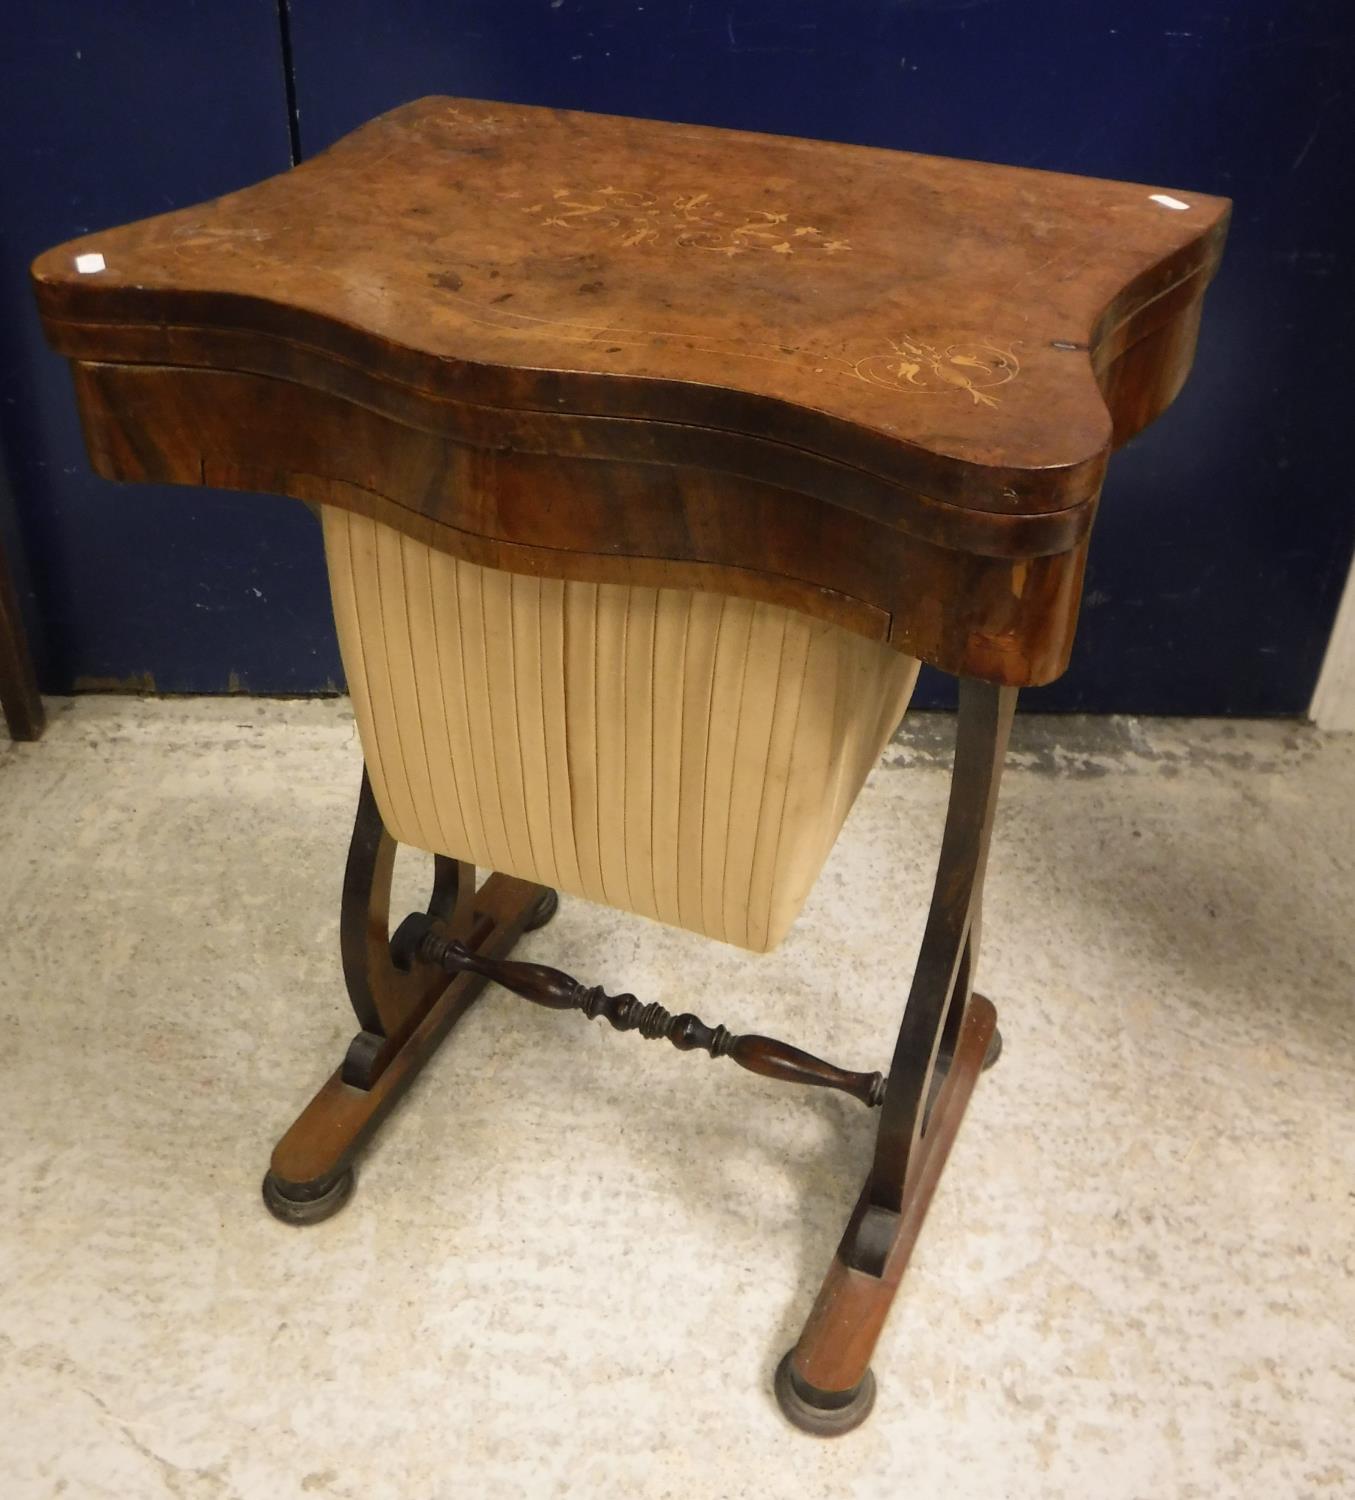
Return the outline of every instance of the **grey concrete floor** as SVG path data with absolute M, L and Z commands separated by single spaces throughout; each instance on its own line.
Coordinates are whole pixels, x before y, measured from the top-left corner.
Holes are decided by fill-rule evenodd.
M 1355 936 L 1355 742 L 1281 724 L 1026 719 L 1018 724 L 991 866 L 980 986 L 998 1002 L 1008 1049 L 978 1091 L 875 1363 L 881 1397 L 870 1424 L 835 1444 L 812 1441 L 783 1424 L 769 1393 L 771 1371 L 806 1313 L 864 1171 L 872 1120 L 847 1098 L 801 1093 L 489 992 L 434 1061 L 366 1159 L 355 1199 L 334 1221 L 298 1232 L 267 1217 L 257 1187 L 272 1142 L 338 1059 L 352 1029 L 336 967 L 338 887 L 360 763 L 347 704 L 87 699 L 57 705 L 42 744 L 0 747 L 0 885 L 5 1136 L 0 1169 L 0 1497 L 37 1497 L 674 1497 L 1330 1497 L 1355 1495 Z M 572 900 L 523 952 L 739 1030 L 769 1030 L 854 1067 L 883 1066 L 917 942 L 946 792 L 946 721 L 919 716 L 872 777 L 802 918 L 781 950 L 761 959 Z M 420 871 L 412 858 L 398 876 L 412 906 Z

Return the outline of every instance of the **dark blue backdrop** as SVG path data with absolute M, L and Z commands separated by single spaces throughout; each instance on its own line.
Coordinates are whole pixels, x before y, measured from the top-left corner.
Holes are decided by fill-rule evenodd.
M 63 0 L 51 6 L 31 6 L 20 36 L 12 20 L 0 66 L 0 431 L 8 458 L 24 561 L 20 574 L 41 684 L 50 692 L 85 686 L 146 685 L 169 691 L 306 692 L 342 684 L 315 522 L 296 502 L 155 487 L 124 489 L 98 479 L 88 468 L 65 363 L 48 352 L 33 308 L 26 267 L 38 250 L 74 235 L 211 197 L 289 166 L 287 107 L 275 0 L 234 0 L 228 5 L 192 5 L 173 0 Z
M 1355 521 L 1344 455 L 1352 308 L 1348 81 L 1355 68 L 1355 21 L 1335 0 L 1023 0 L 468 0 L 291 0 L 282 28 L 272 0 L 190 9 L 170 3 L 111 8 L 77 0 L 10 56 L 3 158 L 8 228 L 3 270 L 5 422 L 48 687 L 149 672 L 162 690 L 322 690 L 338 677 L 313 525 L 301 507 L 185 492 L 118 494 L 86 475 L 62 369 L 41 351 L 18 268 L 31 253 L 75 232 L 222 191 L 284 165 L 289 147 L 283 57 L 289 30 L 299 149 L 310 155 L 374 113 L 424 93 L 444 92 L 780 131 L 1214 191 L 1237 199 L 1231 244 L 1208 304 L 1196 371 L 1177 405 L 1114 462 L 1097 527 L 1080 638 L 1070 674 L 1027 706 L 1148 712 L 1295 713 L 1306 708 L 1350 557 Z

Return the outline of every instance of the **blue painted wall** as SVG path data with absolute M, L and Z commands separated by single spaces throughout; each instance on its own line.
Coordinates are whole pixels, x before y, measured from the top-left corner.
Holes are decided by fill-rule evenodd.
M 19 580 L 45 690 L 145 682 L 163 691 L 310 691 L 341 681 L 315 520 L 295 502 L 167 488 L 114 486 L 92 475 L 85 456 L 66 365 L 47 350 L 33 306 L 26 268 L 36 252 L 79 233 L 199 201 L 286 168 L 290 160 L 287 107 L 275 0 L 234 0 L 228 5 L 203 5 L 174 0 L 61 0 L 60 5 L 26 6 L 22 28 L 10 23 L 0 63 L 0 434 L 14 496 Z
M 1209 302 L 1196 370 L 1178 405 L 1115 461 L 1095 536 L 1084 617 L 1072 671 L 1027 706 L 1144 712 L 1301 713 L 1310 698 L 1355 535 L 1344 426 L 1352 340 L 1349 79 L 1355 72 L 1355 24 L 1336 0 L 768 0 L 290 0 L 288 11 L 300 149 L 309 155 L 373 114 L 424 93 L 454 93 L 787 132 L 1228 193 L 1237 200 L 1232 242 Z M 1 349 L 10 392 L 37 389 L 10 425 L 15 487 L 47 638 L 47 685 L 151 670 L 161 688 L 219 690 L 233 677 L 258 691 L 321 690 L 337 676 L 312 523 L 300 507 L 173 492 L 118 494 L 86 475 L 59 364 L 39 353 L 31 320 L 16 349 Z M 287 149 L 279 39 L 271 0 L 220 7 L 101 7 L 79 0 L 22 59 L 21 98 L 4 98 L 6 202 L 20 204 L 17 255 L 2 266 L 6 319 L 16 306 L 14 264 L 67 234 L 222 190 L 282 165 Z M 81 46 L 75 11 L 100 38 L 83 73 L 60 51 Z M 57 93 L 67 101 L 62 117 L 43 106 Z

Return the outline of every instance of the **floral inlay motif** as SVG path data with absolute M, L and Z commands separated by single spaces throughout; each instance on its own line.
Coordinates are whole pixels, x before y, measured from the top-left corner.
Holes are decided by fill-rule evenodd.
M 833 256 L 851 249 L 849 241 L 835 237 L 810 224 L 792 224 L 789 212 L 724 208 L 715 202 L 707 192 L 684 192 L 672 197 L 608 186 L 594 189 L 556 188 L 549 198 L 522 204 L 522 211 L 550 228 L 582 233 L 628 249 L 669 242 L 681 248 L 707 251 L 731 257 L 754 251 L 788 256 L 805 253 Z M 514 193 L 503 195 L 510 199 L 524 196 Z
M 965 391 L 976 405 L 996 406 L 999 400 L 988 391 L 1014 379 L 1021 369 L 1013 349 L 980 342 L 959 342 L 941 346 L 904 336 L 889 340 L 889 353 L 873 353 L 855 362 L 852 369 L 861 380 L 898 389 L 930 392 Z
M 472 113 L 454 105 L 449 105 L 442 112 L 442 120 L 454 125 L 460 126 L 473 133 L 480 134 L 495 134 L 503 123 L 501 117 L 493 114 Z

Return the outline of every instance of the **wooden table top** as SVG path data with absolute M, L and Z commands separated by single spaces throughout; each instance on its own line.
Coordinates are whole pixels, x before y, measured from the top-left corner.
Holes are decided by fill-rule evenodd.
M 732 477 L 727 512 L 755 485 L 818 507 L 797 525 L 802 561 L 778 575 L 861 604 L 859 627 L 956 670 L 1042 681 L 1062 667 L 1076 609 L 1076 581 L 1045 646 L 998 670 L 984 654 L 925 641 L 886 588 L 819 569 L 812 555 L 835 514 L 958 554 L 1020 562 L 1063 555 L 1077 575 L 1108 452 L 1169 403 L 1188 371 L 1203 293 L 1221 254 L 1228 202 L 1190 192 L 788 138 L 438 97 L 393 110 L 295 170 L 218 200 L 71 242 L 39 257 L 32 274 L 50 339 L 83 368 L 82 401 L 96 462 L 110 474 L 189 480 L 187 460 L 135 458 L 126 428 L 135 408 L 143 451 L 170 418 L 152 419 L 152 370 L 233 372 L 299 387 L 470 450 L 709 471 Z M 407 463 L 368 454 L 356 472 L 321 472 L 284 458 L 262 464 L 285 492 L 334 501 L 338 485 L 361 489 L 367 506 L 467 551 L 438 526 L 497 545 L 560 550 L 758 572 L 760 536 L 680 550 L 659 524 L 651 547 L 634 512 L 654 519 L 653 484 L 613 485 L 607 520 L 510 536 L 446 494 L 413 493 Z M 921 577 L 915 551 L 898 562 L 914 595 Z M 215 483 L 248 466 L 223 452 Z

